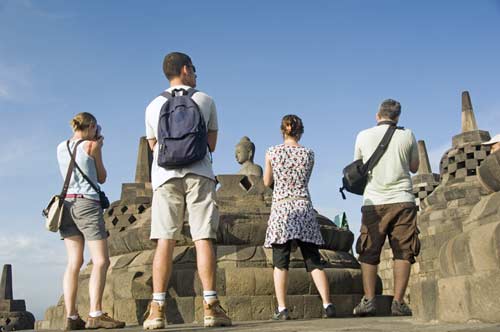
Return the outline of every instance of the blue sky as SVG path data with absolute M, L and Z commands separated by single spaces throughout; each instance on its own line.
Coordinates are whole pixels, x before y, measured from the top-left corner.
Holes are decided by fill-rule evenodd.
M 352 158 L 356 132 L 373 125 L 378 103 L 389 97 L 399 100 L 403 107 L 401 124 L 412 129 L 418 139 L 425 139 L 435 172 L 441 155 L 451 144 L 451 137 L 460 131 L 460 96 L 462 89 L 470 91 L 479 127 L 493 134 L 500 132 L 500 1 L 308 1 L 65 1 L 0 0 L 0 133 L 0 197 L 2 216 L 0 232 L 0 264 L 12 263 L 14 271 L 14 296 L 27 300 L 28 308 L 41 320 L 44 308 L 57 302 L 65 259 L 64 247 L 58 236 L 44 230 L 40 211 L 51 195 L 59 191 L 62 184 L 55 157 L 55 146 L 71 134 L 68 122 L 78 112 L 87 111 L 96 115 L 105 135 L 104 158 L 109 178 L 104 188 L 113 201 L 119 198 L 121 183 L 133 181 L 139 136 L 144 135 L 144 110 L 149 101 L 168 86 L 161 69 L 164 55 L 173 50 L 190 54 L 197 68 L 199 87 L 215 98 L 219 116 L 219 144 L 213 160 L 216 174 L 236 173 L 240 167 L 234 160 L 234 146 L 243 135 L 249 136 L 257 145 L 256 162 L 262 165 L 266 147 L 280 142 L 279 124 L 283 114 L 294 113 L 304 118 L 305 132 L 302 143 L 316 151 L 316 165 L 310 185 L 315 207 L 330 218 L 344 209 L 356 234 L 359 224 L 361 198 L 352 196 L 343 202 L 338 193 L 342 169 Z

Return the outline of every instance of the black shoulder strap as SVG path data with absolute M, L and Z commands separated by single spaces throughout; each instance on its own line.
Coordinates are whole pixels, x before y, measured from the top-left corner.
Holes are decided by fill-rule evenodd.
M 163 92 L 159 95 L 162 96 L 166 98 L 166 99 L 170 99 L 172 98 L 172 94 L 166 91 Z
M 189 88 L 187 91 L 187 96 L 191 98 L 192 98 L 195 93 L 199 91 L 193 88 Z
M 76 167 L 83 177 L 97 193 L 100 193 L 101 191 L 98 186 L 95 185 L 81 169 L 78 165 L 75 158 L 76 158 L 76 146 L 73 155 L 69 147 L 69 142 L 68 140 L 67 145 L 68 151 L 71 157 L 75 167 Z M 81 142 L 84 140 L 80 141 Z
M 166 91 L 163 92 L 159 95 L 171 100 L 175 94 L 176 91 L 185 91 L 187 96 L 191 98 L 192 98 L 193 95 L 199 91 L 193 88 L 189 88 L 187 91 L 184 89 L 175 89 L 174 92 L 173 90 L 174 94 L 170 93 Z
M 83 141 L 79 140 L 75 145 L 73 149 L 73 154 L 71 155 L 71 159 L 68 168 L 67 172 L 63 186 L 60 196 L 64 199 L 66 195 L 73 170 L 76 162 L 74 157 L 72 156 L 77 154 L 76 153 L 78 145 Z M 69 145 L 70 139 L 69 141 L 68 139 L 67 144 L 68 149 L 69 149 Z
M 388 128 L 382 139 L 374 152 L 367 162 L 363 165 L 364 171 L 367 173 L 371 171 L 376 165 L 386 151 L 389 144 L 396 129 L 403 129 L 403 127 L 398 127 L 393 123 L 391 123 Z

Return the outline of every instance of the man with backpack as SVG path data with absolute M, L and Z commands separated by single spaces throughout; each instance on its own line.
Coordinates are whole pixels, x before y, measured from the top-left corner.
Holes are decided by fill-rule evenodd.
M 211 154 L 216 148 L 218 126 L 216 109 L 213 99 L 204 93 L 195 90 L 196 84 L 196 71 L 189 56 L 178 52 L 173 52 L 166 56 L 163 63 L 163 70 L 170 84 L 170 88 L 154 99 L 146 108 L 146 130 L 148 142 L 153 152 L 153 161 L 151 173 L 153 196 L 151 211 L 151 239 L 157 242 L 152 268 L 153 280 L 153 297 L 148 310 L 148 316 L 143 325 L 144 329 L 160 329 L 165 327 L 165 307 L 166 290 L 172 270 L 172 259 L 176 240 L 180 238 L 186 213 L 188 214 L 191 236 L 196 248 L 198 273 L 203 287 L 204 307 L 204 326 L 230 326 L 231 321 L 218 301 L 216 289 L 216 260 L 213 244 L 218 226 L 219 217 L 215 199 L 215 177 L 212 169 Z
M 362 220 L 360 235 L 356 245 L 356 249 L 361 264 L 364 292 L 364 296 L 352 313 L 356 316 L 367 316 L 376 314 L 375 291 L 377 272 L 381 251 L 387 236 L 392 249 L 394 262 L 394 298 L 391 309 L 393 316 L 407 316 L 412 314 L 411 310 L 403 300 L 410 274 L 410 268 L 419 252 L 420 245 L 418 237 L 417 220 L 417 209 L 412 191 L 412 185 L 410 171 L 414 173 L 418 170 L 419 164 L 418 146 L 412 131 L 401 127 L 395 127 L 398 122 L 401 111 L 400 103 L 391 99 L 383 101 L 376 116 L 377 126 L 361 131 L 356 138 L 354 159 L 363 161 L 365 165 L 376 150 L 384 150 L 383 154 L 368 175 L 368 180 L 363 193 Z M 388 144 L 381 148 L 377 149 L 385 134 L 393 132 Z

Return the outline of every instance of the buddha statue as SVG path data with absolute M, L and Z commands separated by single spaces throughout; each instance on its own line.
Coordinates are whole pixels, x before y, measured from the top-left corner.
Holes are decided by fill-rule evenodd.
M 238 174 L 247 175 L 247 176 L 252 175 L 260 177 L 264 176 L 262 168 L 258 165 L 254 163 L 255 145 L 248 137 L 244 136 L 236 146 L 235 155 L 237 162 L 242 165 L 242 166 Z

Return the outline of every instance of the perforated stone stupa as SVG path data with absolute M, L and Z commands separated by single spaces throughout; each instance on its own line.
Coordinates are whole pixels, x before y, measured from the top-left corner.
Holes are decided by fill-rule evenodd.
M 417 259 L 419 269 L 412 275 L 411 297 L 414 314 L 418 319 L 460 322 L 475 320 L 500 322 L 500 308 L 497 303 L 500 296 L 500 220 L 500 194 L 495 183 L 500 183 L 500 158 L 498 152 L 490 156 L 490 147 L 480 144 L 490 139 L 489 133 L 478 129 L 468 92 L 462 92 L 462 132 L 452 138 L 452 147 L 444 153 L 440 163 L 441 181 L 435 190 L 420 202 L 421 211 L 418 217 L 422 247 L 421 254 Z
M 217 286 L 221 303 L 233 320 L 266 320 L 270 318 L 275 306 L 271 251 L 262 247 L 270 211 L 271 191 L 264 186 L 261 177 L 236 174 L 218 175 L 217 202 L 220 214 L 220 223 L 217 235 Z M 110 235 L 109 240 L 111 263 L 104 295 L 104 310 L 130 325 L 141 324 L 146 307 L 152 296 L 152 282 L 151 267 L 155 245 L 149 238 L 151 217 L 150 211 L 152 194 L 150 178 L 151 155 L 145 138 L 141 138 L 140 142 L 135 182 L 123 184 L 121 199 L 113 203 L 105 213 L 106 226 Z M 318 219 L 325 242 L 321 254 L 327 265 L 326 269 L 334 302 L 340 315 L 350 315 L 354 306 L 362 296 L 362 284 L 359 264 L 350 252 L 355 235 L 348 230 L 339 229 L 326 217 L 319 215 Z M 168 323 L 202 322 L 202 288 L 196 272 L 195 249 L 189 234 L 189 224 L 185 221 L 182 240 L 178 241 L 174 253 L 174 268 L 168 288 L 167 303 L 167 319 Z M 292 318 L 321 317 L 323 308 L 319 296 L 310 276 L 305 271 L 299 250 L 293 252 L 290 266 L 289 301 Z M 61 328 L 64 315 L 62 299 L 57 305 L 49 308 L 46 312 L 44 321 L 37 322 L 37 329 Z M 78 300 L 80 313 L 86 313 L 88 309 L 88 284 L 92 263 L 80 275 Z M 390 306 L 390 297 L 379 297 L 379 314 L 387 314 Z M 380 295 L 382 287 L 379 280 L 377 290 Z

